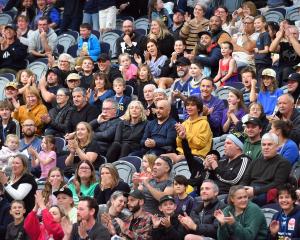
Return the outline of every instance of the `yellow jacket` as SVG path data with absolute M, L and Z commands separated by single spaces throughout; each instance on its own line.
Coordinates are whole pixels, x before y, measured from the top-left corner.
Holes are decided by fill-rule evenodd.
M 35 124 L 37 128 L 37 134 L 41 135 L 44 124 L 41 120 L 41 116 L 49 113 L 45 105 L 41 104 L 37 104 L 37 105 L 30 109 L 25 105 L 20 106 L 19 109 L 14 111 L 13 114 L 13 118 L 14 118 L 19 121 L 21 125 L 22 125 L 25 120 L 30 119 L 34 120 Z
M 188 119 L 182 123 L 186 130 L 186 138 L 191 149 L 193 155 L 205 157 L 207 153 L 211 150 L 212 139 L 213 135 L 209 124 L 206 116 L 199 116 L 198 118 L 192 121 Z M 182 143 L 182 141 L 178 136 L 176 140 L 177 144 L 177 151 L 181 154 L 183 154 Z

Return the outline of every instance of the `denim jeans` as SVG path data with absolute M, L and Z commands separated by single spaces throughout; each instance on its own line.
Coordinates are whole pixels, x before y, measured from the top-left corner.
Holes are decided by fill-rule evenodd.
M 96 13 L 91 14 L 89 13 L 84 13 L 83 16 L 83 21 L 81 22 L 85 23 L 89 23 L 92 27 L 93 30 L 99 31 L 99 16 L 98 12 Z

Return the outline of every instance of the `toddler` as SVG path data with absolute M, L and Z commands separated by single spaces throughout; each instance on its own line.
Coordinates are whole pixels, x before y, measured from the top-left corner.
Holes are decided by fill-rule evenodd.
M 16 76 L 16 80 L 18 84 L 18 90 L 19 94 L 23 94 L 25 90 L 28 86 L 36 86 L 36 82 L 35 75 L 31 70 L 27 69 L 23 69 L 18 72 Z
M 0 168 L 5 169 L 8 167 L 11 167 L 11 164 L 13 157 L 20 153 L 19 148 L 19 138 L 17 135 L 13 134 L 8 134 L 6 138 L 5 144 L 6 145 L 2 147 L 0 151 Z

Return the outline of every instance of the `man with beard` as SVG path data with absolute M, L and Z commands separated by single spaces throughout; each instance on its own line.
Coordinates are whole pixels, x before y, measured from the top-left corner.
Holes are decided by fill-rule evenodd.
M 218 186 L 212 180 L 208 179 L 203 181 L 200 191 L 201 200 L 202 200 L 201 204 L 192 211 L 190 217 L 186 215 L 179 215 L 179 220 L 186 229 L 189 234 L 184 238 L 188 240 L 197 238 L 196 239 L 217 239 L 217 234 L 218 222 L 214 216 L 214 212 L 215 210 L 224 208 L 226 205 L 218 200 L 217 195 L 218 197 L 219 190 Z M 198 237 L 203 236 L 203 238 Z
M 80 240 L 84 239 L 95 240 L 111 240 L 110 235 L 108 231 L 100 222 L 96 222 L 96 220 L 99 208 L 96 200 L 90 197 L 82 197 L 78 204 L 77 213 L 77 223 L 73 224 L 72 230 L 71 232 L 65 231 L 65 239 Z
M 86 99 L 86 93 L 85 89 L 78 87 L 72 91 L 73 102 L 75 109 L 71 115 L 71 118 L 69 128 L 68 127 L 69 132 L 71 132 L 75 130 L 76 126 L 79 122 L 90 122 L 95 119 L 96 119 L 99 113 L 98 109 L 96 107 L 89 104 Z
M 107 74 L 108 79 L 112 86 L 113 84 L 113 80 L 120 77 L 122 78 L 122 76 L 121 72 L 120 72 L 118 67 L 112 65 L 111 60 L 110 62 L 110 58 L 107 53 L 103 53 L 101 54 L 100 54 L 98 62 L 98 68 L 100 73 L 104 73 Z
M 151 233 L 152 225 L 151 214 L 147 212 L 143 209 L 144 201 L 145 203 L 145 198 L 144 194 L 140 191 L 136 189 L 137 190 L 133 190 L 129 193 L 127 206 L 129 210 L 132 214 L 129 218 L 124 221 L 118 218 L 114 218 L 120 227 L 121 232 L 117 232 L 113 227 L 109 228 L 112 235 L 118 234 L 126 239 L 151 239 Z M 113 224 L 109 224 L 110 226 Z
M 117 52 L 117 56 L 118 56 L 122 53 L 128 53 L 130 56 L 132 61 L 134 62 L 134 54 L 136 54 L 140 56 L 143 56 L 144 50 L 146 50 L 146 45 L 147 37 L 140 34 L 134 31 L 134 26 L 132 21 L 130 20 L 125 20 L 122 27 L 123 35 L 116 40 Z
M 170 33 L 172 33 L 175 39 L 179 39 L 180 38 L 179 34 L 182 27 L 184 23 L 184 17 L 185 13 L 184 11 L 180 9 L 176 9 L 175 11 L 174 9 L 173 22 L 169 28 Z
M 226 41 L 231 42 L 231 38 L 229 34 L 226 31 L 222 30 L 222 22 L 220 17 L 218 16 L 213 16 L 210 18 L 209 25 L 209 29 L 212 34 L 212 42 L 214 43 L 218 43 L 219 45 L 224 42 Z
M 189 85 L 190 79 L 189 72 L 189 68 L 191 64 L 190 60 L 184 57 L 180 57 L 177 61 L 176 63 L 177 69 L 177 74 L 179 78 L 179 79 L 175 80 L 175 81 L 171 87 L 171 100 L 170 98 L 171 103 L 176 103 L 176 107 L 178 111 L 179 115 L 179 119 L 183 120 L 184 105 L 183 102 L 189 94 Z

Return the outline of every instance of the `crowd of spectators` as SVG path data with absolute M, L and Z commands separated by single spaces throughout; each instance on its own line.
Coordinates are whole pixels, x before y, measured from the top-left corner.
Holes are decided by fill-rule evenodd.
M 237 1 L 238 8 L 227 10 L 226 1 L 192 0 L 0 0 L 0 11 L 13 19 L 9 24 L 0 24 L 0 81 L 9 80 L 0 91 L 4 93 L 0 103 L 0 239 L 11 240 L 58 240 L 151 239 L 155 240 L 252 239 L 300 239 L 300 162 L 299 155 L 300 133 L 300 20 L 286 18 L 279 22 L 268 21 L 267 14 L 273 11 L 286 14 L 295 10 L 300 17 L 300 2 L 295 0 Z M 59 36 L 77 34 L 71 55 L 60 49 Z M 105 53 L 100 38 L 111 31 L 120 36 L 114 40 L 115 49 Z M 47 65 L 47 71 L 41 75 L 26 66 L 40 61 Z M 136 169 L 129 180 L 124 178 L 122 167 L 127 161 Z M 135 29 L 135 20 L 143 18 L 148 29 Z M 272 219 L 266 219 L 263 211 L 270 207 L 275 213 Z M 173 166 L 184 166 L 186 174 L 176 174 Z

